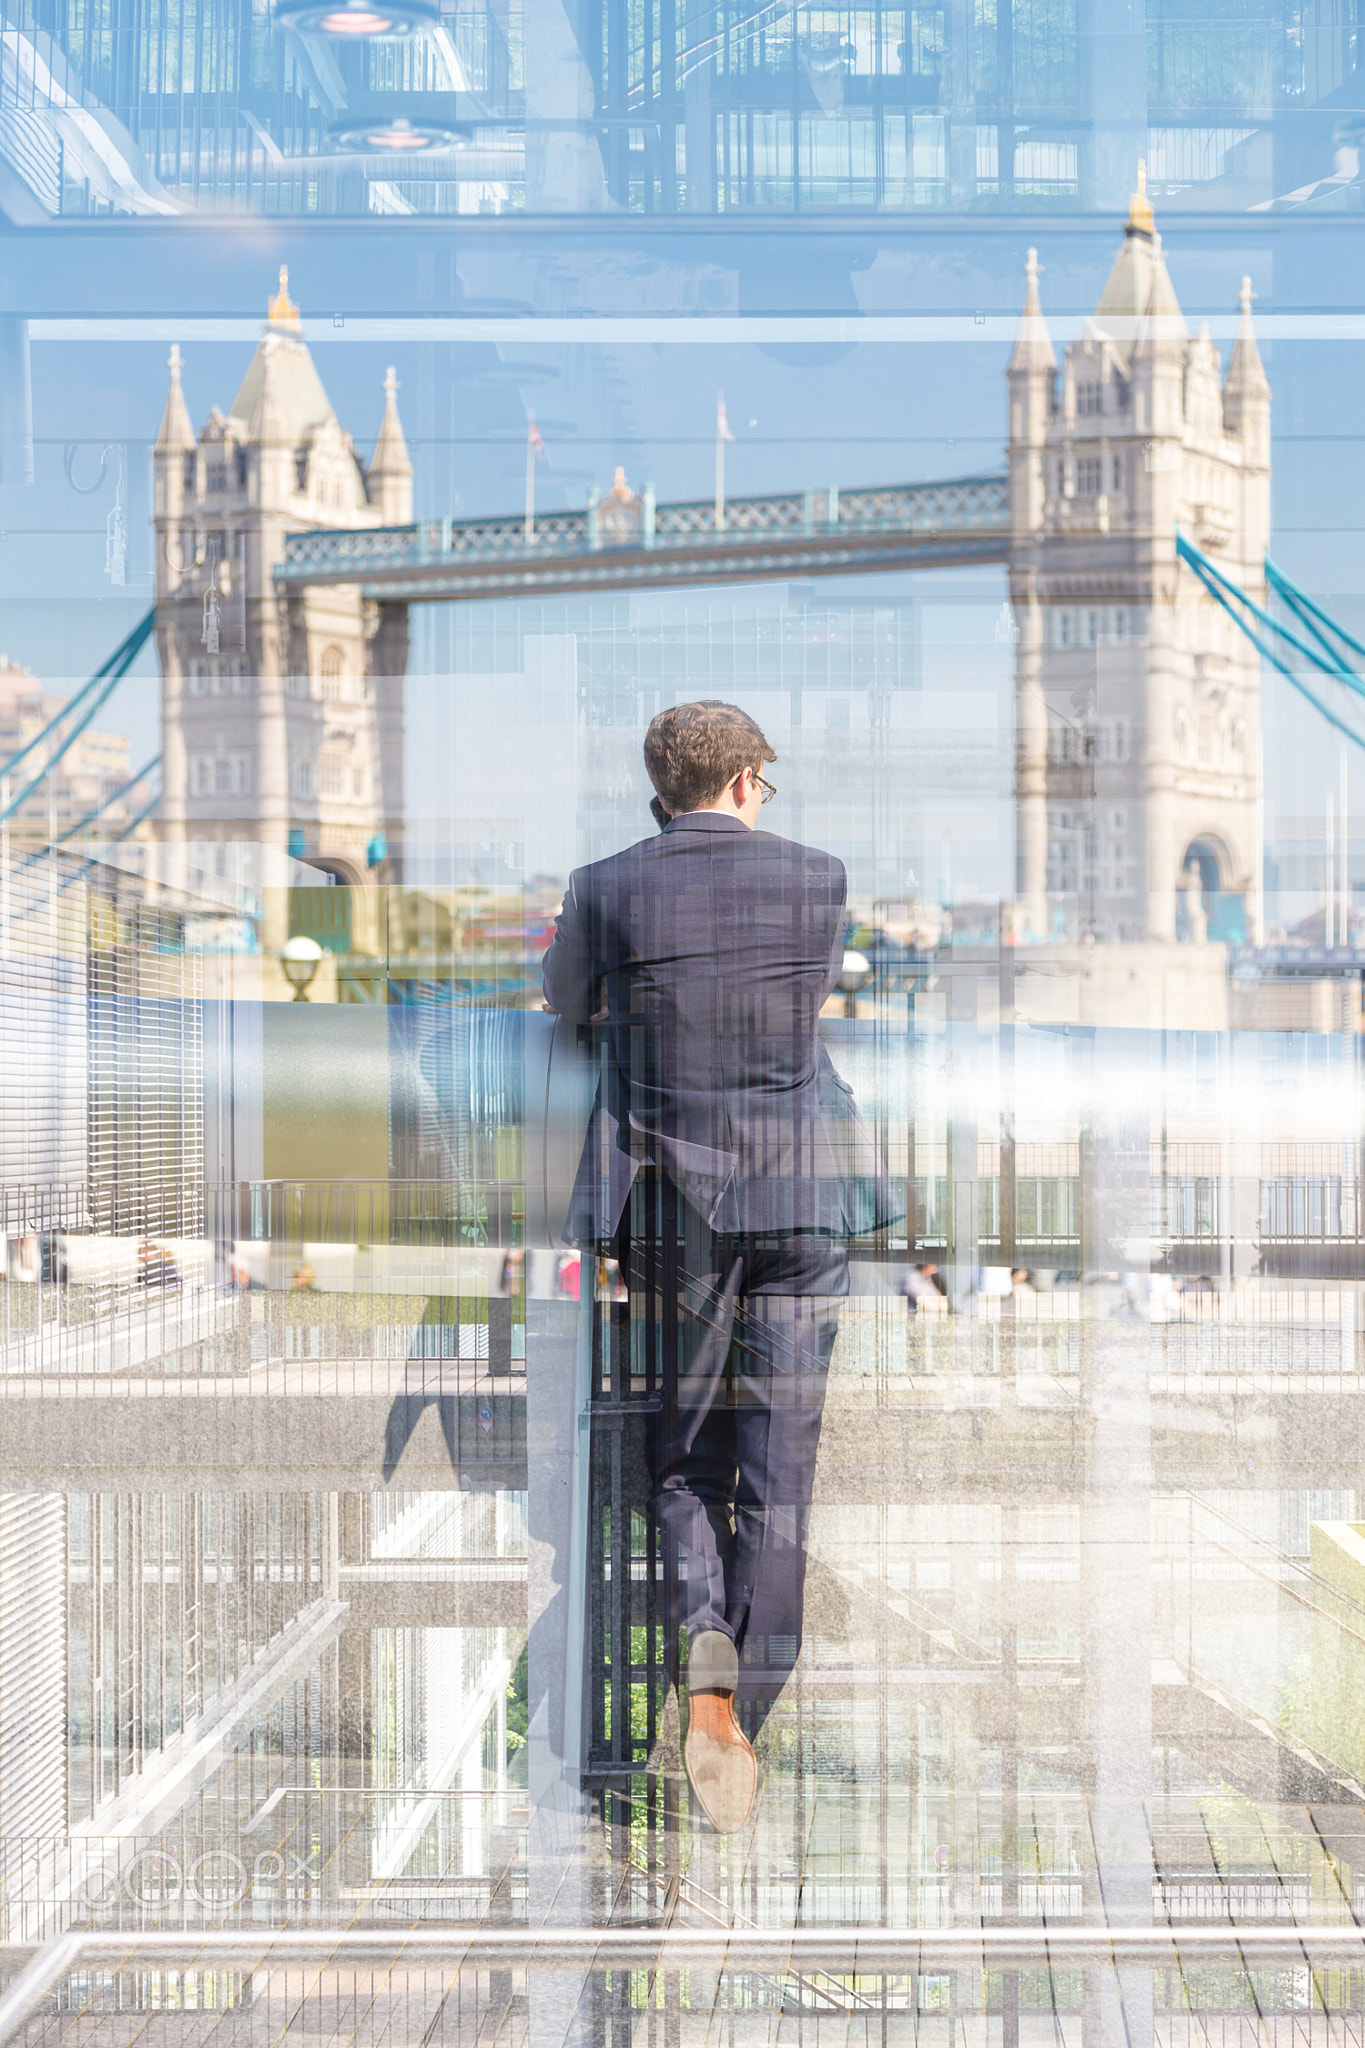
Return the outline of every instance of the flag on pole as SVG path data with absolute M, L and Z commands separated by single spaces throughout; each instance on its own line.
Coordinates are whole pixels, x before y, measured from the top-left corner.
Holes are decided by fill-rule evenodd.
M 724 531 L 725 520 L 724 444 L 735 439 L 729 427 L 723 391 L 717 391 L 715 462 L 715 529 L 717 533 Z
M 537 462 L 546 460 L 546 453 L 542 436 L 535 419 L 534 412 L 528 415 L 528 427 L 526 461 L 524 532 L 525 542 L 529 545 L 535 541 L 534 491 L 535 469 Z

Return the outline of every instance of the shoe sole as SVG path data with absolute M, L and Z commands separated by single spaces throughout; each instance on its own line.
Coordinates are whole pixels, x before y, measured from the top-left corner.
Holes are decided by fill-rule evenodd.
M 757 1791 L 757 1761 L 752 1747 L 746 1742 L 742 1744 L 715 1744 L 716 1749 L 737 1750 L 745 1759 L 748 1767 L 749 1791 L 742 1815 L 728 1823 L 718 1819 L 711 1807 L 706 1793 L 698 1782 L 692 1755 L 693 1739 L 690 1735 L 684 1746 L 684 1762 L 689 1783 L 695 1799 L 709 1825 L 719 1834 L 735 1834 L 747 1825 L 752 1813 Z M 709 1743 L 712 1738 L 699 1738 Z

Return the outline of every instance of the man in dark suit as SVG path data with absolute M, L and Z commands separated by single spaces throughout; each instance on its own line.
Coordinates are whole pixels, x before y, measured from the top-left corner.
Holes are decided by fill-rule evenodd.
M 665 818 L 660 836 L 573 873 L 543 973 L 548 1007 L 581 1024 L 606 1017 L 609 1050 L 577 1180 L 567 1237 L 621 1254 L 631 1293 L 661 1337 L 662 1409 L 648 1432 L 651 1502 L 668 1549 L 675 1603 L 669 1642 L 688 1637 L 686 1767 L 704 1812 L 724 1831 L 744 1824 L 756 1789 L 756 1759 L 734 1707 L 754 1732 L 794 1665 L 801 1637 L 807 1522 L 828 1365 L 848 1276 L 846 1240 L 893 1214 L 874 1145 L 818 1037 L 817 1021 L 842 967 L 846 872 L 832 856 L 756 829 L 761 806 L 774 792 L 760 771 L 776 757 L 757 725 L 736 707 L 708 700 L 660 713 L 645 736 L 645 763 Z

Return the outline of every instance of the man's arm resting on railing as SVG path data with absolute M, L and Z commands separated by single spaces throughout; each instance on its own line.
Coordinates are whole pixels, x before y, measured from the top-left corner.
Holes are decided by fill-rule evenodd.
M 546 1011 L 561 1015 L 568 1021 L 581 1024 L 590 1020 L 597 1009 L 597 982 L 591 948 L 576 896 L 576 876 L 572 874 L 557 921 L 555 937 L 543 960 L 543 981 Z

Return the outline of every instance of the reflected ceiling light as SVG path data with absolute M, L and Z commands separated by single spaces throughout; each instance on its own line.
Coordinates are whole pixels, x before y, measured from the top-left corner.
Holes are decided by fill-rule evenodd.
M 440 22 L 439 5 L 431 0 L 366 0 L 277 0 L 276 19 L 290 27 L 354 39 L 403 36 Z
M 437 123 L 422 121 L 414 123 L 402 116 L 333 130 L 332 140 L 337 147 L 348 152 L 411 155 L 464 146 L 464 137 L 456 131 Z

